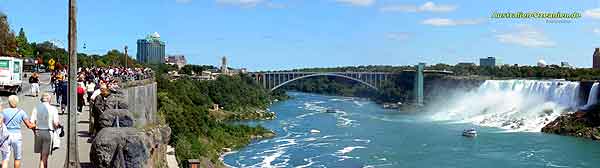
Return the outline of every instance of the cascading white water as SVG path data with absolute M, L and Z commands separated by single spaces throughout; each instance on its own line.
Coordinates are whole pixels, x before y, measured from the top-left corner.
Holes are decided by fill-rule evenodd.
M 441 109 L 435 109 L 436 113 L 431 117 L 435 120 L 443 120 L 465 122 L 472 123 L 483 126 L 497 127 L 517 131 L 526 131 L 539 132 L 545 125 L 558 117 L 561 113 L 578 108 L 577 100 L 579 87 L 579 83 L 561 80 L 487 80 L 477 89 L 449 99 Z
M 591 88 L 589 93 L 587 103 L 584 108 L 586 109 L 595 104 L 599 101 L 597 99 L 599 83 L 594 83 Z

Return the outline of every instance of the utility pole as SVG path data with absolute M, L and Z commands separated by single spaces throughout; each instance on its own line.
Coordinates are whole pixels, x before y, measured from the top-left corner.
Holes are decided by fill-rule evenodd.
M 125 66 L 123 67 L 127 68 L 128 58 L 127 59 L 128 55 L 128 47 L 126 44 L 124 47 L 125 56 L 124 54 L 125 62 Z
M 69 24 L 68 40 L 69 62 L 69 73 L 68 77 L 69 87 L 68 93 L 69 97 L 68 101 L 68 127 L 67 150 L 67 154 L 65 166 L 67 168 L 80 168 L 80 164 L 78 156 L 77 129 L 76 125 L 77 123 L 77 95 L 76 91 L 77 85 L 77 73 L 78 69 L 77 64 L 77 34 L 76 17 L 77 13 L 76 4 L 76 0 L 69 0 L 69 19 L 68 26 Z

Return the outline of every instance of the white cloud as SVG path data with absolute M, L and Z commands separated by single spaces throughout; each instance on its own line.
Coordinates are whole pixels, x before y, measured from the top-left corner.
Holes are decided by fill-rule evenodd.
M 507 32 L 501 33 L 495 36 L 498 41 L 502 43 L 519 45 L 522 46 L 535 48 L 540 47 L 553 47 L 557 44 L 555 42 L 548 39 L 542 31 L 531 26 L 527 25 L 517 25 L 514 29 Z
M 380 10 L 382 12 L 451 12 L 457 9 L 457 6 L 453 5 L 450 5 L 436 4 L 433 2 L 429 1 L 419 6 L 415 5 L 392 5 L 381 7 Z
M 593 9 L 589 9 L 584 11 L 583 16 L 585 17 L 589 17 L 595 19 L 600 19 L 600 8 L 595 8 Z
M 178 3 L 185 4 L 188 3 L 189 3 L 193 0 L 175 0 L 177 4 Z
M 289 7 L 285 4 L 281 3 L 278 3 L 270 2 L 266 4 L 266 7 L 274 9 L 283 9 Z
M 255 7 L 259 4 L 265 2 L 262 0 L 216 0 L 216 1 L 218 4 L 229 5 L 243 7 L 247 8 L 248 7 Z
M 375 3 L 376 0 L 336 0 L 336 2 L 347 4 L 355 6 L 369 6 Z
M 431 18 L 422 21 L 422 24 L 425 24 L 435 26 L 448 26 L 467 25 L 472 25 L 482 23 L 482 20 L 471 19 L 457 20 L 450 19 L 444 18 Z
M 406 32 L 388 32 L 390 33 L 386 33 L 385 38 L 391 40 L 396 40 L 400 41 L 408 39 L 411 35 L 410 33 Z

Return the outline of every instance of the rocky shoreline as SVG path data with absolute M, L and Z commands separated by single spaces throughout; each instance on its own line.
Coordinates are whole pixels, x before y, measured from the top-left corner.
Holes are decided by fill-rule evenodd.
M 207 158 L 202 158 L 200 159 L 205 161 L 200 161 L 201 164 L 200 167 L 208 167 L 219 168 L 221 167 L 226 168 L 227 166 L 228 165 L 224 163 L 224 157 L 228 154 L 235 153 L 235 149 L 237 149 L 245 147 L 246 146 L 240 146 L 236 147 L 232 147 L 224 148 L 219 152 L 219 162 L 217 165 L 213 165 L 210 161 L 211 160 L 203 160 Z M 276 136 L 276 134 L 272 131 L 268 132 L 267 132 L 260 135 L 251 135 L 250 139 L 254 141 L 258 141 L 272 138 Z
M 253 112 L 249 112 L 241 114 L 232 114 L 226 118 L 231 121 L 257 120 L 272 120 L 276 118 L 275 112 L 270 112 L 266 110 L 258 110 L 253 110 Z M 246 146 L 231 146 L 222 149 L 218 154 L 219 162 L 220 163 L 214 164 L 207 158 L 200 158 L 200 167 L 208 167 L 219 168 L 223 167 L 223 168 L 227 167 L 223 160 L 225 155 L 232 153 L 235 153 L 235 150 Z M 269 129 L 269 132 L 265 132 L 261 134 L 253 135 L 249 137 L 251 141 L 258 141 L 272 138 L 276 136 L 275 132 Z
M 579 111 L 577 112 L 568 113 L 562 115 L 542 128 L 542 132 L 547 133 L 585 138 L 595 140 L 600 140 L 600 118 L 597 112 L 593 111 L 585 112 Z

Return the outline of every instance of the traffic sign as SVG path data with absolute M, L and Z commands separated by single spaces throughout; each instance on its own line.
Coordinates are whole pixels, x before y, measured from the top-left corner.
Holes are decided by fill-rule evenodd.
M 51 59 L 48 61 L 49 65 L 53 67 L 55 63 L 54 59 Z

